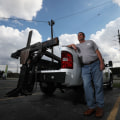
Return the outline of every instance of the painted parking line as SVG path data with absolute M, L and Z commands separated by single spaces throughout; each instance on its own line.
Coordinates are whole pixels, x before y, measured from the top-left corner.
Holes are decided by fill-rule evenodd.
M 116 120 L 116 117 L 119 109 L 120 101 L 120 97 L 117 98 L 119 99 L 117 99 L 115 104 L 114 105 L 114 106 L 107 119 L 108 120 Z

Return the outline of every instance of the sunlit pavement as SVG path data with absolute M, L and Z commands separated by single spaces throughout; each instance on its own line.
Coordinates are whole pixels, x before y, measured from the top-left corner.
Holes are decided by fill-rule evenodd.
M 94 114 L 88 117 L 83 116 L 83 112 L 87 109 L 86 105 L 80 102 L 80 99 L 79 94 L 74 91 L 70 89 L 69 90 L 65 90 L 65 93 L 62 93 L 57 89 L 53 96 L 49 97 L 45 96 L 40 90 L 38 83 L 36 91 L 34 88 L 34 92 L 32 96 L 28 96 L 10 97 L 4 97 L 6 93 L 15 88 L 16 88 L 17 82 L 17 80 L 0 80 L 0 120 L 46 120 L 98 120 L 98 118 L 96 118 Z M 119 109 L 120 103 L 120 89 L 118 88 L 113 88 L 115 89 L 111 90 L 104 89 L 105 99 L 104 115 L 101 119 L 100 117 L 99 120 L 120 120 L 120 107 Z

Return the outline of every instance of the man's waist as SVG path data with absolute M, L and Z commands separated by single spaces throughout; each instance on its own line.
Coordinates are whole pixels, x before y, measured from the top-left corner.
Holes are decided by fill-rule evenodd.
M 99 60 L 98 58 L 88 63 L 83 63 L 83 65 L 89 65 Z

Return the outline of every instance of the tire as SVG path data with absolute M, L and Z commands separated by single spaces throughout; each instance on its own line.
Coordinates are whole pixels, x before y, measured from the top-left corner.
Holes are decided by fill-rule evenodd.
M 110 90 L 114 89 L 113 88 L 113 76 L 114 75 L 110 74 L 110 81 L 108 85 L 107 84 L 107 89 Z
M 53 95 L 54 91 L 55 93 L 56 88 L 55 83 L 51 82 L 40 82 L 40 88 L 43 93 L 49 96 Z

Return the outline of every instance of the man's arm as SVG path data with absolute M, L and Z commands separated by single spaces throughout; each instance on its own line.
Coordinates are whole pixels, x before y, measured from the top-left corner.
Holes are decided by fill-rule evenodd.
M 104 62 L 101 54 L 99 50 L 97 48 L 96 53 L 99 59 L 100 63 L 100 70 L 104 70 L 105 68 Z
M 71 44 L 66 47 L 71 47 L 75 50 L 77 50 L 77 48 L 75 44 Z

